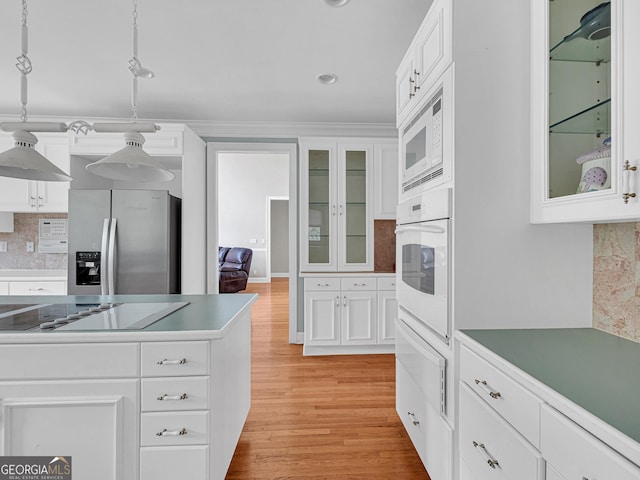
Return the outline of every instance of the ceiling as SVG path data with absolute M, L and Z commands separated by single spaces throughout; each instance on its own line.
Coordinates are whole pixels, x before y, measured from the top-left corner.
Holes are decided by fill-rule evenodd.
M 321 0 L 138 0 L 139 56 L 142 64 L 155 72 L 154 79 L 139 79 L 138 118 L 157 121 L 248 122 L 331 122 L 365 124 L 395 124 L 395 71 L 430 4 L 431 0 L 354 0 L 340 8 L 327 7 Z M 29 54 L 34 70 L 28 77 L 28 110 L 30 119 L 130 118 L 131 75 L 127 69 L 131 54 L 132 0 L 28 0 Z M 20 74 L 14 66 L 20 51 L 21 0 L 3 0 L 0 18 L 0 106 L 0 117 L 18 120 L 20 112 Z M 321 73 L 335 73 L 339 79 L 333 86 L 322 85 L 314 79 Z

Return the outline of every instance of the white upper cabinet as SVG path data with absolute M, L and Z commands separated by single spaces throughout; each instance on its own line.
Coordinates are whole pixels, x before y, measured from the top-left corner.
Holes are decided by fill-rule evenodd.
M 617 0 L 602 3 L 598 0 L 547 0 L 531 2 L 532 98 L 531 177 L 531 219 L 532 223 L 632 221 L 640 219 L 640 139 L 636 131 L 640 123 L 639 118 L 640 92 L 636 86 L 640 77 L 640 63 L 633 47 L 640 44 L 640 33 L 634 23 L 640 16 L 640 3 Z
M 334 143 L 330 141 L 320 141 L 311 143 L 301 142 L 300 190 L 301 200 L 300 222 L 301 242 L 301 271 L 373 271 L 373 145 L 361 143 Z
M 429 89 L 452 62 L 452 0 L 434 0 L 422 24 L 396 73 L 396 99 L 397 125 L 401 125 L 415 107 L 420 104 L 422 99 Z
M 68 196 L 69 182 L 47 182 L 4 177 L 0 177 L 0 211 L 9 212 L 55 212 L 66 213 L 68 209 Z M 36 133 L 38 140 L 35 149 L 63 171 L 69 174 L 69 167 L 70 163 L 68 137 L 66 133 Z M 5 151 L 14 147 L 15 143 L 11 135 L 7 133 L 0 136 L 0 151 Z

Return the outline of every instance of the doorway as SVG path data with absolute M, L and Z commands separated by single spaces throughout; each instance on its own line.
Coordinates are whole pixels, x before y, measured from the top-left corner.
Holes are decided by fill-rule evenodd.
M 287 202 L 287 272 L 289 288 L 289 343 L 297 343 L 297 243 L 296 239 L 297 225 L 297 145 L 290 143 L 242 143 L 208 142 L 207 149 L 207 293 L 218 293 L 218 246 L 241 247 L 251 248 L 254 252 L 251 269 L 250 281 L 266 282 L 271 280 L 271 261 L 273 254 L 270 247 L 271 241 L 273 208 L 282 207 L 282 202 Z M 269 158 L 286 159 L 286 178 L 281 174 L 269 180 L 269 175 L 274 175 L 268 165 Z M 274 195 L 264 186 L 282 182 L 286 183 L 284 191 Z M 244 206 L 243 213 L 238 213 L 239 206 Z M 222 245 L 222 240 L 227 243 L 235 243 Z M 245 217 L 251 216 L 252 220 Z
M 271 282 L 272 277 L 288 277 L 290 272 L 289 267 L 289 197 L 271 196 L 267 198 L 267 211 L 266 215 L 267 235 L 267 256 L 266 260 L 267 272 L 267 282 Z

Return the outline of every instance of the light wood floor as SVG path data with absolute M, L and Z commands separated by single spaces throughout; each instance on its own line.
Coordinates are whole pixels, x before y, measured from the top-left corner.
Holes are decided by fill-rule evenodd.
M 288 344 L 288 279 L 273 279 L 272 284 L 250 284 L 246 292 L 260 294 L 252 313 L 252 407 L 226 478 L 231 480 L 324 479 L 400 480 L 429 479 L 395 411 L 395 361 L 393 355 L 366 355 L 302 357 L 302 346 Z

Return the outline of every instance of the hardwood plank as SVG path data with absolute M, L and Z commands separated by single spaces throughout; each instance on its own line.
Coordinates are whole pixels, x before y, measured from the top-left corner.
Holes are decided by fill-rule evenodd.
M 302 346 L 288 344 L 288 279 L 272 279 L 271 284 L 249 284 L 246 292 L 260 294 L 252 313 L 252 407 L 227 475 L 227 480 L 324 479 L 350 480 L 397 479 L 430 479 L 395 411 L 395 360 L 393 355 L 353 355 L 302 357 Z

